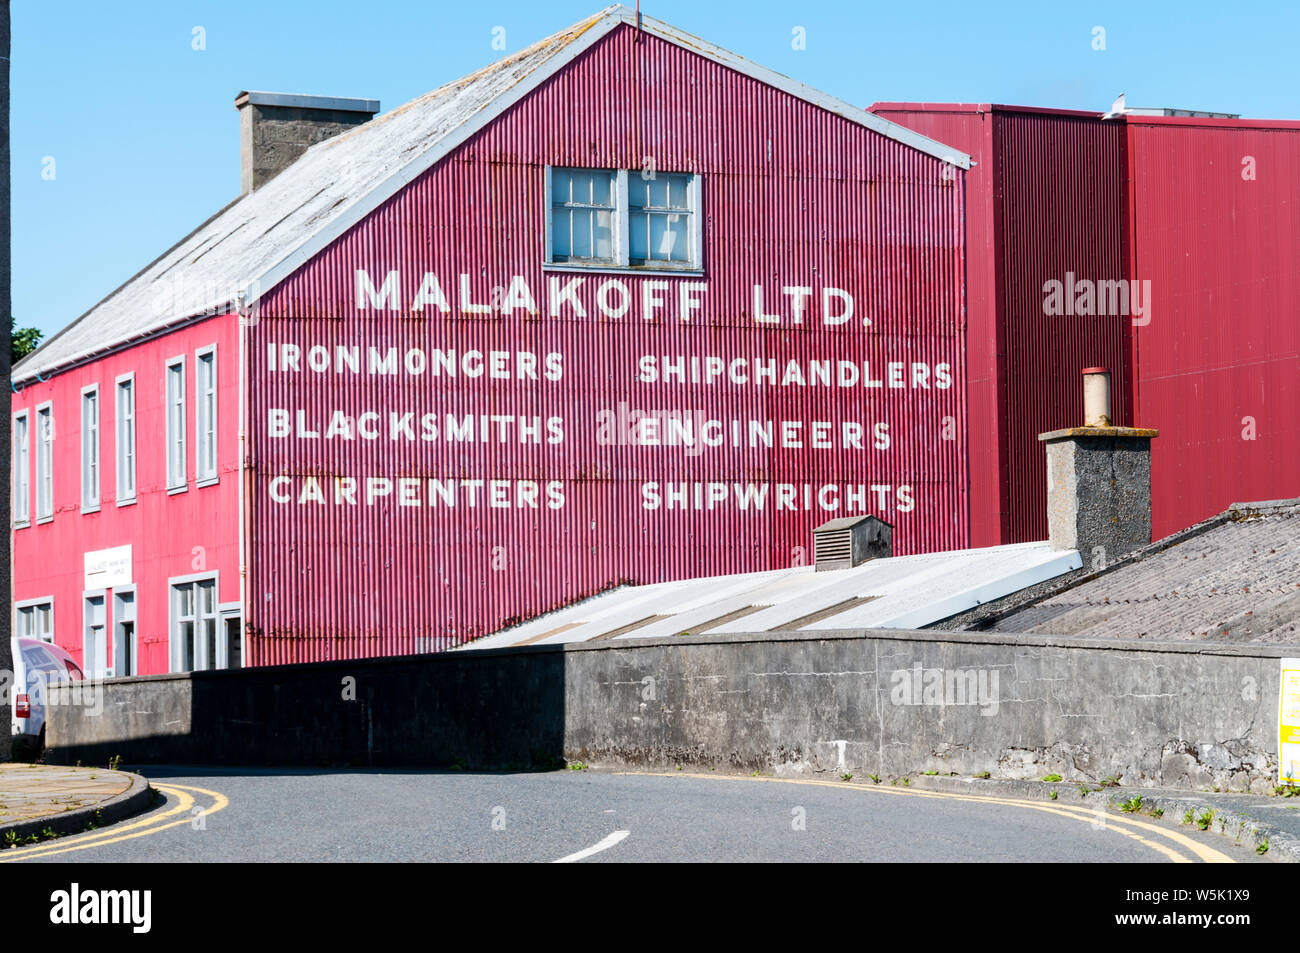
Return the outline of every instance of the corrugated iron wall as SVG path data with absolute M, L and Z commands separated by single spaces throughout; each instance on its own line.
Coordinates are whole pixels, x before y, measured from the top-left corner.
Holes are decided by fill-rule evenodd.
M 1140 423 L 1161 431 L 1152 444 L 1153 536 L 1160 538 L 1225 509 L 1231 502 L 1300 497 L 1300 232 L 1300 124 L 1290 122 L 1128 118 L 1133 275 L 1152 284 L 1153 304 L 1150 322 L 1135 329 Z
M 1096 282 L 1122 280 L 1123 126 L 1091 116 L 997 109 L 993 133 L 997 244 L 998 306 L 1005 331 L 1006 466 L 1010 500 L 1007 543 L 1046 539 L 1046 457 L 1037 434 L 1083 423 L 1082 369 L 1098 365 L 1111 368 L 1115 423 L 1127 423 L 1129 415 L 1124 346 L 1128 314 L 1045 314 L 1047 282 L 1060 281 L 1063 301 L 1074 287 L 1076 304 L 1086 311 L 1084 289 L 1093 288 L 1094 311 L 1110 309 L 1097 307 Z
M 969 544 L 963 295 L 963 175 L 941 162 L 655 38 L 624 28 L 605 39 L 271 293 L 249 333 L 251 454 L 250 659 L 254 664 L 400 653 L 445 647 L 616 584 L 765 569 L 811 560 L 812 527 L 847 511 L 848 487 L 867 487 L 863 510 L 893 522 L 898 553 L 955 548 Z M 568 304 L 551 317 L 547 281 L 575 276 L 543 268 L 545 165 L 642 169 L 648 156 L 659 171 L 702 175 L 705 275 L 697 279 L 587 275 L 578 293 L 586 318 Z M 621 407 L 698 414 L 702 419 L 802 421 L 807 442 L 812 421 L 861 422 L 867 448 L 706 448 L 702 453 L 608 441 L 598 415 Z M 761 386 L 648 383 L 638 378 L 642 359 L 668 355 L 791 362 L 869 362 L 876 379 L 899 361 L 904 387 Z M 560 443 L 325 440 L 322 429 L 335 409 L 354 419 L 368 411 L 523 417 L 562 417 Z M 271 371 L 268 345 L 312 346 L 505 352 L 505 379 Z M 457 489 L 455 508 L 398 506 L 397 493 L 373 506 L 296 501 L 311 476 L 331 495 L 338 478 L 370 476 L 426 480 L 504 480 L 508 506 L 470 505 L 467 488 Z M 644 508 L 644 483 L 679 483 L 798 487 L 795 511 L 741 509 L 734 498 L 696 512 Z M 857 301 L 850 325 L 823 326 L 818 305 L 802 325 L 759 326 L 754 319 L 754 285 L 763 285 L 769 310 L 786 285 L 842 288 Z M 402 314 L 357 309 L 355 276 L 361 267 L 378 283 L 392 269 L 401 274 Z M 600 317 L 595 288 L 610 276 L 625 281 L 634 305 L 622 318 Z M 266 421 L 272 408 L 300 412 L 321 438 L 272 438 Z M 412 314 L 407 310 L 426 271 L 437 275 L 453 309 Z M 559 482 L 564 506 L 517 507 L 518 481 Z M 562 354 L 559 379 L 518 380 L 520 354 Z M 703 306 L 689 324 L 676 319 L 678 295 L 686 280 L 704 281 Z M 514 275 L 527 283 L 540 313 L 500 307 Z M 645 321 L 639 303 L 649 280 L 665 281 L 665 313 Z M 498 301 L 494 314 L 465 314 L 459 286 L 464 273 L 474 303 Z M 888 425 L 891 448 L 871 448 L 875 423 Z M 817 505 L 824 486 L 837 486 L 838 510 Z M 938 388 L 939 364 L 948 366 L 952 385 Z

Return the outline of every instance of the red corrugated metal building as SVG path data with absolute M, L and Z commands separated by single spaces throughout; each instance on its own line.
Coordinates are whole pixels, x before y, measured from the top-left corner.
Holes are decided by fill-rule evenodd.
M 1035 435 L 1081 421 L 1080 369 L 1103 364 L 1115 371 L 1115 422 L 1159 427 L 1152 456 L 1155 533 L 1161 537 L 1242 498 L 1299 496 L 1295 309 L 1297 124 L 981 106 L 882 104 L 862 111 L 626 9 L 616 7 L 367 123 L 377 103 L 241 93 L 247 150 L 258 141 L 255 108 L 320 118 L 300 131 L 322 140 L 278 173 L 245 156 L 246 192 L 14 369 L 15 632 L 53 638 L 94 672 L 138 673 L 439 650 L 615 585 L 786 567 L 810 560 L 812 528 L 829 517 L 871 512 L 891 522 L 898 554 L 1044 538 L 1044 459 Z
M 968 295 L 972 347 L 970 366 L 972 541 L 975 545 L 1042 539 L 1045 535 L 1044 455 L 1036 433 L 1076 425 L 1082 418 L 1079 370 L 1097 365 L 1113 369 L 1116 423 L 1157 427 L 1162 436 L 1152 443 L 1153 536 L 1160 539 L 1225 509 L 1231 502 L 1300 496 L 1300 123 L 1122 107 L 1109 114 L 999 105 L 876 103 L 873 112 L 969 152 L 976 164 L 968 174 Z M 1077 313 L 1047 315 L 1048 282 L 1060 282 L 1066 310 Z M 1068 308 L 1069 289 L 1090 293 L 1093 313 Z M 1127 307 L 1112 292 L 1127 291 Z
M 670 27 L 615 7 L 478 73 L 314 146 L 287 167 L 254 187 L 16 368 L 18 414 L 52 406 L 58 436 L 35 427 L 15 462 L 15 492 L 26 494 L 52 470 L 53 492 L 14 534 L 20 631 L 51 636 L 95 672 L 120 674 L 438 650 L 617 584 L 776 568 L 811 560 L 812 528 L 830 517 L 873 512 L 893 524 L 896 552 L 960 548 L 970 543 L 963 295 L 966 155 L 798 84 Z M 131 437 L 106 397 L 126 371 L 140 383 Z M 112 481 L 88 475 L 101 460 L 126 467 L 139 487 L 134 504 L 117 500 Z M 251 92 L 237 102 L 260 109 L 355 108 Z M 129 589 L 137 622 L 121 638 L 114 604 Z M 81 389 L 95 384 L 106 399 L 88 404 Z

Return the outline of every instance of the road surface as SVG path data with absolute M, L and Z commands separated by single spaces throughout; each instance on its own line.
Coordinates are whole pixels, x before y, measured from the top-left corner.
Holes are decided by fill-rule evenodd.
M 473 862 L 927 862 L 1257 862 L 1254 851 L 1218 834 L 1148 817 L 1101 813 L 1083 803 L 953 795 L 869 783 L 696 775 L 685 772 L 660 775 L 565 770 L 547 773 L 488 773 L 380 770 L 140 768 L 167 800 L 147 814 L 87 834 L 0 852 L 0 863 L 33 861 L 150 862 L 368 861 Z

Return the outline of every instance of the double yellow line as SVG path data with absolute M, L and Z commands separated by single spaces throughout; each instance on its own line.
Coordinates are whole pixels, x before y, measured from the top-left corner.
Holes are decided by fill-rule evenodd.
M 89 832 L 23 848 L 12 848 L 0 852 L 0 863 L 13 862 L 90 849 L 155 834 L 172 827 L 193 823 L 196 794 L 210 799 L 211 803 L 201 807 L 204 818 L 216 813 L 229 805 L 228 798 L 218 792 L 202 788 L 165 783 L 151 783 L 153 787 L 176 801 L 171 806 L 134 821 L 113 825 L 101 831 Z
M 989 795 L 964 794 L 891 787 L 866 786 L 836 781 L 805 779 L 789 779 L 675 772 L 670 773 L 624 772 L 628 777 L 640 774 L 663 777 L 686 777 L 698 779 L 760 782 L 807 785 L 847 789 L 863 793 L 895 795 L 1002 805 L 1044 812 L 1096 825 L 1098 817 L 1104 818 L 1105 829 L 1124 835 L 1163 855 L 1175 863 L 1193 863 L 1195 858 L 1206 863 L 1236 863 L 1229 855 L 1199 843 L 1179 832 L 1123 814 L 1114 814 L 1085 807 Z M 1180 852 L 1175 846 L 1191 853 L 1192 857 Z

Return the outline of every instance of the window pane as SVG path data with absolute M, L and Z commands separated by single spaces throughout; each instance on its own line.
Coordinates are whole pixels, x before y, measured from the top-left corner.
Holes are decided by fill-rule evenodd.
M 119 382 L 117 389 L 116 412 L 117 425 L 116 448 L 117 497 L 122 500 L 131 499 L 135 497 L 135 435 L 133 381 Z
M 203 614 L 207 615 L 215 613 L 216 609 L 216 591 L 214 582 L 208 581 L 200 584 L 202 592 L 202 610 Z
M 567 171 L 560 169 L 554 169 L 552 176 L 552 206 L 563 205 L 571 201 L 571 176 Z
M 598 211 L 593 213 L 594 219 L 594 257 L 607 260 L 613 258 L 612 212 L 606 211 Z
M 649 181 L 638 174 L 629 174 L 628 181 L 629 207 L 634 208 L 643 208 L 646 204 L 648 197 Z
M 668 203 L 668 177 L 664 176 L 658 176 L 648 182 L 649 204 L 655 207 L 667 207 Z
M 212 669 L 217 668 L 217 621 L 214 617 L 204 620 L 204 631 L 206 655 L 205 668 Z
M 594 213 L 589 210 L 571 212 L 573 220 L 572 255 L 577 258 L 592 258 L 592 221 Z
M 233 669 L 241 668 L 242 662 L 241 626 L 239 617 L 225 619 L 227 667 Z
M 554 210 L 552 217 L 552 255 L 557 258 L 568 258 L 571 254 L 570 234 L 572 214 L 565 210 Z
M 52 448 L 53 430 L 51 409 L 47 407 L 37 413 L 37 459 L 36 463 L 37 485 L 37 516 L 43 518 L 53 516 L 52 489 Z
M 167 459 L 168 485 L 179 486 L 186 482 L 185 465 L 185 421 L 184 364 L 178 363 L 167 368 Z
M 193 587 L 188 584 L 177 586 L 178 602 L 178 615 L 182 617 L 192 617 L 194 612 Z
M 667 260 L 671 253 L 671 236 L 665 227 L 666 221 L 665 215 L 650 215 L 650 238 L 651 258 Z
M 634 260 L 644 260 L 648 258 L 648 216 L 643 212 L 632 212 L 629 221 L 629 250 L 630 258 Z
M 29 520 L 30 495 L 29 484 L 30 462 L 28 417 L 24 416 L 15 419 L 14 450 L 14 521 L 23 522 Z
M 94 391 L 82 395 L 82 503 L 84 507 L 95 506 L 98 502 L 98 443 L 97 420 L 98 416 L 97 395 Z
M 116 660 L 120 675 L 134 675 L 136 670 L 133 656 L 134 622 L 127 621 L 121 624 L 121 642 Z
M 684 214 L 672 214 L 664 217 L 666 227 L 659 250 L 662 257 L 674 261 L 688 261 L 688 239 L 686 226 L 687 218 Z

